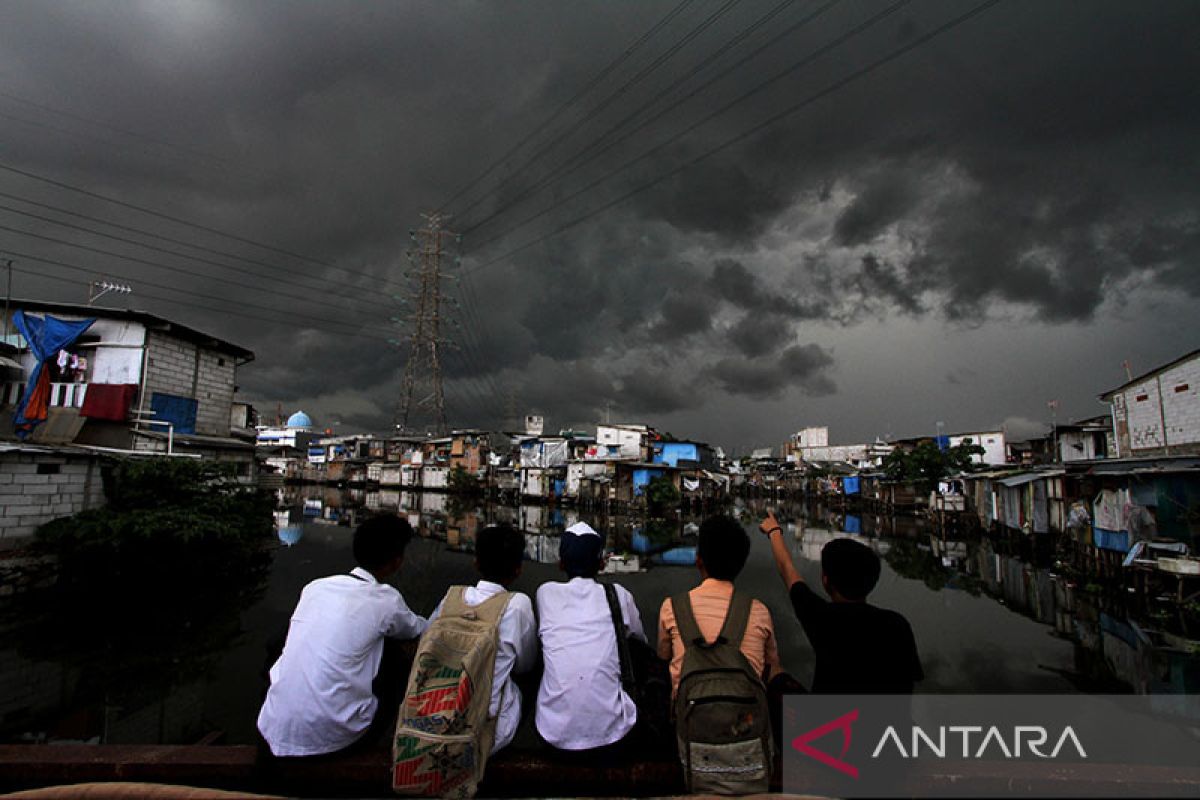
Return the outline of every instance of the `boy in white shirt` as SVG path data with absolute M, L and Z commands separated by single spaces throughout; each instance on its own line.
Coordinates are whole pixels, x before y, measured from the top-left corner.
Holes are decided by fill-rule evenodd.
M 513 592 L 500 619 L 489 715 L 497 718 L 495 737 L 491 752 L 495 753 L 512 741 L 521 720 L 522 694 L 512 676 L 529 671 L 537 661 L 537 629 L 532 604 L 528 596 L 519 592 Z M 475 586 L 466 588 L 463 597 L 467 606 L 476 606 L 507 589 L 521 574 L 525 543 L 524 536 L 509 525 L 494 525 L 480 531 L 475 544 L 475 565 L 481 577 Z M 430 617 L 431 624 L 441 613 L 444 599 Z
M 594 580 L 603 565 L 604 538 L 584 522 L 569 527 L 560 540 L 560 567 L 568 574 L 569 581 L 544 583 L 537 592 L 540 637 L 543 651 L 544 670 L 537 698 L 536 727 L 542 738 L 553 747 L 568 751 L 587 751 L 588 756 L 602 756 L 614 753 L 634 728 L 638 718 L 636 705 L 622 687 L 616 633 L 603 586 Z M 621 586 L 615 586 L 618 604 L 629 635 L 645 642 L 645 633 L 632 595 Z
M 372 686 L 383 656 L 384 638 L 411 639 L 421 635 L 429 623 L 409 609 L 399 591 L 384 582 L 401 570 L 405 549 L 414 532 L 406 519 L 386 514 L 364 522 L 354 533 L 353 552 L 358 566 L 348 574 L 331 576 L 313 581 L 304 588 L 292 616 L 283 653 L 270 670 L 271 684 L 258 718 L 258 728 L 273 755 L 289 757 L 325 755 L 342 751 L 369 739 L 368 729 L 380 730 L 394 723 L 395 708 L 381 710 Z

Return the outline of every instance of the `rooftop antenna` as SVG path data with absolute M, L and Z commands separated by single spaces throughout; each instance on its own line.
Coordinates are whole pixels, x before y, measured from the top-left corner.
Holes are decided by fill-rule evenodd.
M 90 306 L 98 299 L 106 294 L 113 292 L 123 294 L 128 294 L 133 291 L 132 287 L 125 284 L 119 284 L 110 282 L 106 280 L 93 281 L 89 284 L 88 299 L 88 305 Z

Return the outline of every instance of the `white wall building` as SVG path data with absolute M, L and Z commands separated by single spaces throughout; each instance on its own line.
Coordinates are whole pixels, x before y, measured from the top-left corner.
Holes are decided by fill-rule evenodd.
M 653 430 L 645 425 L 619 424 L 601 424 L 597 426 L 595 451 L 589 448 L 588 458 L 648 461 L 650 456 L 649 449 L 649 439 Z
M 952 448 L 968 442 L 980 446 L 984 449 L 984 453 L 972 456 L 972 461 L 977 464 L 998 465 L 1008 464 L 1008 450 L 1004 431 L 985 431 L 954 434 L 949 436 L 949 446 Z
M 1200 453 L 1200 350 L 1195 350 L 1174 361 L 1159 367 L 1101 395 L 1101 400 L 1111 404 L 1117 457 L 1188 454 Z

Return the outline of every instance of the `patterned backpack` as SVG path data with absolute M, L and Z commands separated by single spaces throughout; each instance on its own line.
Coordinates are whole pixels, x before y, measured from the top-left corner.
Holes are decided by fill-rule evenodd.
M 507 591 L 473 607 L 464 602 L 464 586 L 454 586 L 448 592 L 439 615 L 422 636 L 399 715 L 394 739 L 392 789 L 406 795 L 472 798 L 481 779 L 495 738 L 496 718 L 488 716 L 498 642 L 498 625 L 511 596 Z
M 751 597 L 734 591 L 722 629 L 713 642 L 706 642 L 696 622 L 688 593 L 677 594 L 671 600 L 677 624 L 685 647 L 680 680 L 674 708 L 678 749 L 689 793 L 737 795 L 768 792 L 772 770 L 773 748 L 766 692 L 761 680 L 740 650 L 751 608 Z

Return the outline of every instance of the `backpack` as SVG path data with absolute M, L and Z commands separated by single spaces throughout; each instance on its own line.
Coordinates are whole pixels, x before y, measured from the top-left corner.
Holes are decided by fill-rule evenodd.
M 454 586 L 448 592 L 439 615 L 422 636 L 400 709 L 393 744 L 392 788 L 402 795 L 472 798 L 481 779 L 495 739 L 496 718 L 488 715 L 498 646 L 498 625 L 511 596 L 507 591 L 473 607 L 464 602 L 464 586 Z
M 678 750 L 690 793 L 744 794 L 768 792 L 771 775 L 773 748 L 766 691 L 761 680 L 740 650 L 751 608 L 751 597 L 733 592 L 724 624 L 716 640 L 711 643 L 706 642 L 695 620 L 689 596 L 686 592 L 671 598 L 677 624 L 685 647 L 680 680 L 674 707 Z

